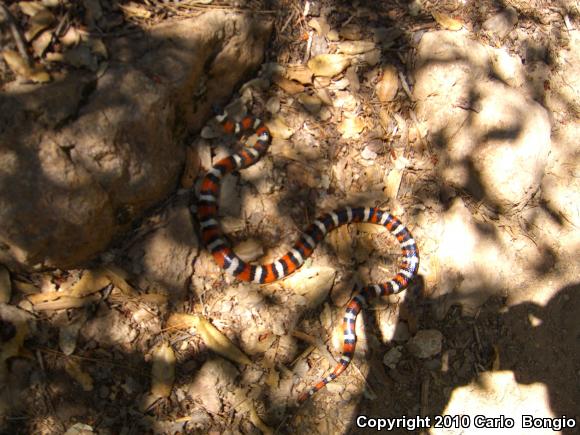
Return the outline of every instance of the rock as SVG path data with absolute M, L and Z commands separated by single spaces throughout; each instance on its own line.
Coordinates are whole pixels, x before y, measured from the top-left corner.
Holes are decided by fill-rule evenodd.
M 383 364 L 392 369 L 396 368 L 396 367 L 402 356 L 402 353 L 396 348 L 392 348 L 386 353 L 385 354 L 383 358 Z
M 141 276 L 151 283 L 168 292 L 176 300 L 181 300 L 186 295 L 189 278 L 193 272 L 192 262 L 199 250 L 198 241 L 193 228 L 190 212 L 184 204 L 168 210 L 167 215 L 158 229 L 152 232 L 131 249 L 130 253 L 134 264 L 138 264 L 138 269 L 143 271 Z
M 157 26 L 147 33 L 112 40 L 108 47 L 111 58 L 110 66 L 102 76 L 77 72 L 47 85 L 8 84 L 0 96 L 0 230 L 0 261 L 13 270 L 53 267 L 70 268 L 83 263 L 100 252 L 135 219 L 174 190 L 183 167 L 185 155 L 181 140 L 185 130 L 198 131 L 210 115 L 210 104 L 223 102 L 242 79 L 259 65 L 270 29 L 270 22 L 213 10 L 199 17 Z M 205 77 L 215 77 L 205 83 Z
M 505 38 L 517 23 L 518 19 L 518 15 L 516 10 L 513 7 L 509 7 L 498 13 L 486 20 L 483 24 L 483 29 L 490 32 L 494 34 L 501 39 Z
M 442 349 L 442 345 L 443 335 L 437 330 L 429 329 L 431 330 L 424 330 L 418 331 L 416 335 L 412 338 L 411 338 L 407 344 L 407 350 L 415 356 L 419 358 L 429 358 L 440 353 Z
M 232 390 L 235 380 L 238 375 L 238 372 L 234 365 L 221 358 L 215 358 L 208 361 L 204 364 L 196 375 L 192 383 L 184 387 L 187 392 L 188 396 L 195 400 L 200 400 L 205 409 L 212 414 L 218 414 L 222 409 L 222 401 L 220 397 L 223 397 L 227 392 Z
M 81 335 L 88 341 L 93 340 L 103 346 L 117 346 L 122 349 L 128 349 L 130 344 L 137 336 L 138 332 L 133 326 L 128 319 L 117 310 L 102 306 L 96 316 L 85 323 L 80 331 Z
M 546 110 L 519 90 L 513 89 L 500 82 L 489 77 L 490 54 L 483 46 L 458 33 L 444 31 L 426 33 L 419 45 L 416 66 L 414 96 L 417 100 L 417 116 L 426 120 L 426 126 L 431 136 L 444 138 L 444 152 L 439 164 L 444 180 L 454 187 L 467 190 L 489 209 L 512 213 L 523 208 L 540 186 L 551 145 L 550 136 L 551 125 Z
M 378 98 L 380 102 L 386 102 L 391 101 L 394 99 L 398 89 L 399 83 L 397 71 L 395 67 L 391 65 L 387 65 L 384 69 L 382 79 L 376 84 L 376 93 Z

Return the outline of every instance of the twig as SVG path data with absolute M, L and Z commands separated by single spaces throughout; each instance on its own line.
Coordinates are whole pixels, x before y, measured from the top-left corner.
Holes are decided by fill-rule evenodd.
M 3 21 L 7 23 L 10 29 L 17 48 L 19 52 L 22 57 L 26 62 L 28 67 L 32 67 L 32 59 L 28 52 L 27 47 L 24 36 L 17 23 L 10 11 L 5 5 L 4 2 L 0 2 L 0 21 Z

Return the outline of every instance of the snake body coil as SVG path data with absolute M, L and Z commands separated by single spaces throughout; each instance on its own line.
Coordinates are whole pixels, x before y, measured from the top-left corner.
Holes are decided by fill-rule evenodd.
M 221 179 L 229 173 L 251 166 L 258 161 L 267 150 L 272 139 L 268 128 L 259 119 L 247 116 L 239 122 L 231 121 L 226 112 L 216 117 L 225 132 L 239 137 L 255 133 L 258 140 L 251 146 L 246 146 L 239 151 L 217 162 L 205 176 L 202 181 L 198 202 L 197 214 L 201 229 L 202 241 L 219 266 L 239 280 L 258 283 L 270 283 L 281 279 L 296 271 L 313 252 L 318 243 L 331 231 L 347 223 L 365 222 L 381 225 L 387 228 L 400 244 L 401 254 L 398 272 L 392 279 L 383 284 L 368 285 L 356 292 L 347 305 L 343 321 L 343 342 L 342 355 L 337 365 L 331 373 L 298 397 L 298 403 L 303 402 L 341 374 L 348 366 L 354 355 L 356 343 L 355 325 L 356 317 L 366 303 L 371 299 L 403 291 L 417 274 L 419 265 L 419 254 L 417 246 L 410 232 L 400 220 L 386 211 L 377 208 L 361 207 L 353 208 L 347 207 L 325 214 L 314 221 L 285 255 L 271 263 L 263 265 L 255 265 L 246 263 L 235 254 L 220 229 L 218 215 L 218 202 Z

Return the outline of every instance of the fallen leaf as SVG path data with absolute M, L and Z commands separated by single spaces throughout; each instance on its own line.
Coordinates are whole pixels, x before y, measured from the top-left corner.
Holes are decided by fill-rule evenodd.
M 375 43 L 368 41 L 348 41 L 337 44 L 337 51 L 344 54 L 353 55 L 364 53 L 372 50 L 376 48 Z
M 304 86 L 301 84 L 292 80 L 283 77 L 279 77 L 274 80 L 274 83 L 280 87 L 283 91 L 290 95 L 293 95 L 301 92 L 304 90 Z
M 80 384 L 84 391 L 93 391 L 93 381 L 91 376 L 87 372 L 83 371 L 79 363 L 72 359 L 68 359 L 65 364 L 65 369 L 68 374 L 76 381 Z
M 12 288 L 9 271 L 4 265 L 0 265 L 0 303 L 9 303 L 11 296 Z
M 80 297 L 63 296 L 56 300 L 41 302 L 33 305 L 34 310 L 38 311 L 51 310 L 57 310 L 83 307 L 91 304 L 100 300 L 100 295 L 89 295 L 91 296 L 84 297 L 78 298 Z
M 308 25 L 316 31 L 319 36 L 326 36 L 327 34 L 330 30 L 330 26 L 327 21 L 325 17 L 319 17 L 315 18 L 312 18 L 308 23 Z
M 251 362 L 247 356 L 239 349 L 224 335 L 207 320 L 204 317 L 198 316 L 199 321 L 196 328 L 198 333 L 199 333 L 207 346 L 213 351 L 235 362 L 242 364 L 251 364 Z
M 171 346 L 168 343 L 164 342 L 154 348 L 152 355 L 152 379 L 151 394 L 156 398 L 164 398 L 170 395 L 173 385 L 175 377 L 175 365 L 176 359 L 175 354 Z
M 14 287 L 19 291 L 25 294 L 26 295 L 30 295 L 35 294 L 39 292 L 39 288 L 33 284 L 31 283 L 18 280 L 14 280 L 13 283 Z
M 207 320 L 203 316 L 178 313 L 173 313 L 166 322 L 166 329 L 187 329 L 194 328 L 201 337 L 208 348 L 222 356 L 241 364 L 250 364 L 251 362 L 247 356 L 239 349 L 224 335 Z
M 144 7 L 138 4 L 132 2 L 124 5 L 120 5 L 124 15 L 128 18 L 134 18 L 147 19 L 151 17 L 151 12 Z
M 20 77 L 29 78 L 32 71 L 28 65 L 26 60 L 17 52 L 12 50 L 4 50 L 2 53 L 4 59 L 9 68 L 13 71 L 13 73 Z
M 44 10 L 37 13 L 31 17 L 27 31 L 25 33 L 25 40 L 29 41 L 33 40 L 37 35 L 49 27 L 54 23 L 56 19 L 54 15 L 48 10 Z
M 332 77 L 344 71 L 350 64 L 350 60 L 347 56 L 340 54 L 322 54 L 313 58 L 308 62 L 308 66 L 316 76 Z
M 443 13 L 435 12 L 431 12 L 434 18 L 443 28 L 454 31 L 460 30 L 463 26 L 462 22 L 447 15 Z
M 47 11 L 47 9 L 39 2 L 35 2 L 29 1 L 31 2 L 19 2 L 18 5 L 23 14 L 27 15 L 31 17 L 32 17 L 38 13 L 43 11 Z
M 312 84 L 313 77 L 313 73 L 307 66 L 303 65 L 294 65 L 288 67 L 286 71 L 286 76 L 289 80 L 293 80 L 300 83 L 305 85 Z
M 105 269 L 101 268 L 98 268 L 93 270 L 88 270 L 84 272 L 80 280 L 69 288 L 68 292 L 70 296 L 79 297 L 83 297 L 99 291 L 111 283 L 110 279 L 107 275 Z
M 365 125 L 364 120 L 360 117 L 345 117 L 342 122 L 338 126 L 338 131 L 342 133 L 342 137 L 345 139 L 353 138 L 357 137 L 363 130 Z
M 284 121 L 282 117 L 276 116 L 271 120 L 265 123 L 270 131 L 273 138 L 289 139 L 294 133 L 294 130 L 287 125 Z
M 376 84 L 376 91 L 377 97 L 381 103 L 391 101 L 395 98 L 399 85 L 398 74 L 396 68 L 392 65 L 387 65 L 384 69 L 382 79 Z
M 120 268 L 116 266 L 112 265 L 108 265 L 104 270 L 105 275 L 113 284 L 117 288 L 124 294 L 127 296 L 137 296 L 137 292 L 135 290 L 132 286 L 128 284 L 127 280 L 129 276 L 127 272 Z

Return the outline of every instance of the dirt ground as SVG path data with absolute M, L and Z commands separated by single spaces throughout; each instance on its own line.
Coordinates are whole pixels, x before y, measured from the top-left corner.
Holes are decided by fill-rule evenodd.
M 349 370 L 300 407 L 294 405 L 298 395 L 332 369 L 340 352 L 340 318 L 354 286 L 386 279 L 396 271 L 397 248 L 388 235 L 371 226 L 349 225 L 331 233 L 297 274 L 271 285 L 240 284 L 220 270 L 198 241 L 199 227 L 190 211 L 202 174 L 239 145 L 221 135 L 213 121 L 183 144 L 194 154 L 183 172 L 189 174 L 171 197 L 148 212 L 119 240 L 85 269 L 8 274 L 12 293 L 0 311 L 2 318 L 20 319 L 16 324 L 2 319 L 2 386 L 0 392 L 0 433 L 76 434 L 199 433 L 373 433 L 375 419 L 401 419 L 391 433 L 553 433 L 580 434 L 580 231 L 580 155 L 578 145 L 580 26 L 578 5 L 573 2 L 528 1 L 364 2 L 275 0 L 263 2 L 190 2 L 195 8 L 180 7 L 183 2 L 133 1 L 111 34 L 113 38 L 124 29 L 178 19 L 213 8 L 251 12 L 273 20 L 274 28 L 263 66 L 229 101 L 232 114 L 251 113 L 269 122 L 274 139 L 268 154 L 257 165 L 225 179 L 221 191 L 222 226 L 241 257 L 265 263 L 286 252 L 305 226 L 321 213 L 342 205 L 380 206 L 391 210 L 412 230 L 422 256 L 419 276 L 405 293 L 372 304 L 359 317 L 357 351 Z M 519 73 L 503 78 L 499 67 L 492 80 L 517 90 L 529 111 L 544 110 L 549 121 L 550 149 L 533 195 L 509 206 L 491 202 L 491 193 L 446 179 L 445 162 L 452 161 L 451 140 L 433 126 L 442 118 L 454 122 L 454 112 L 481 115 L 477 99 L 454 106 L 450 95 L 442 94 L 438 107 L 421 105 L 414 93 L 418 87 L 418 51 L 425 34 L 447 30 L 516 61 Z M 309 58 L 347 50 L 354 60 L 331 77 L 304 74 Z M 73 290 L 91 298 L 90 303 L 71 308 L 63 299 L 43 300 L 38 294 Z M 410 420 L 448 414 L 447 427 L 411 428 Z M 81 23 L 98 0 L 64 4 Z M 522 429 L 521 415 L 531 415 L 562 427 Z M 0 70 L 3 85 L 18 77 L 5 63 Z M 32 26 L 11 2 L 10 9 L 24 30 Z M 469 178 L 486 187 L 485 175 L 468 166 Z M 516 142 L 520 132 L 496 138 Z M 501 415 L 515 419 L 514 429 L 502 420 Z M 518 18 L 507 26 L 512 13 Z

